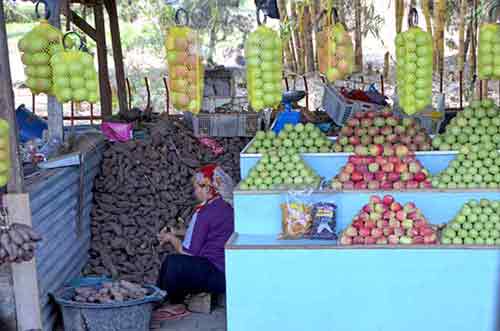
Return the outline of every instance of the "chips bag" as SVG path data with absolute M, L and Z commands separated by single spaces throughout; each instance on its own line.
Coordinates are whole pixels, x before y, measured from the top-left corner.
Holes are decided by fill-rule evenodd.
M 99 97 L 98 90 L 98 83 L 97 72 L 94 66 L 94 61 L 92 55 L 84 51 L 85 46 L 81 43 L 79 50 L 75 50 L 67 49 L 52 56 L 50 63 L 53 69 L 53 80 L 54 82 L 53 91 L 59 103 L 64 103 L 72 101 L 77 102 L 81 102 L 86 101 L 90 103 L 96 103 Z M 68 32 L 64 38 L 66 48 L 67 46 L 66 40 L 69 40 L 68 35 L 73 34 L 78 35 L 74 32 Z
M 336 205 L 332 203 L 321 202 L 315 203 L 312 207 L 312 225 L 310 233 L 307 234 L 306 237 L 311 239 L 332 240 L 337 240 L 336 229 Z
M 397 35 L 396 39 L 397 71 L 397 86 L 400 106 L 406 114 L 412 115 L 423 110 L 432 103 L 433 54 L 432 39 L 430 33 L 424 31 L 416 25 L 418 24 L 418 15 L 416 9 L 412 8 L 408 18 L 409 28 L 408 30 Z
M 26 82 L 26 86 L 30 89 L 33 94 L 45 93 L 53 96 L 52 86 L 53 87 L 51 57 L 57 53 L 63 50 L 62 41 L 62 32 L 48 23 L 48 18 L 50 17 L 50 13 L 47 9 L 45 19 L 41 19 L 37 25 L 20 39 L 18 43 L 18 50 L 22 53 L 21 60 L 25 67 L 25 73 L 27 78 Z M 40 2 L 36 4 L 37 17 L 40 17 L 37 10 Z
M 5 186 L 9 180 L 10 176 L 11 163 L 10 158 L 10 150 L 9 129 L 9 125 L 7 121 L 3 119 L 0 119 L 0 187 Z
M 282 239 L 298 239 L 305 238 L 310 232 L 312 225 L 312 205 L 309 201 L 310 193 L 302 191 L 290 191 L 287 195 L 286 203 L 281 205 L 282 213 L 282 232 L 279 238 Z
M 166 50 L 169 73 L 169 88 L 171 92 L 172 103 L 175 109 L 190 112 L 194 114 L 199 113 L 202 105 L 204 89 L 204 67 L 202 60 L 199 35 L 194 30 L 184 25 L 180 25 L 179 20 L 180 13 L 185 13 L 186 17 L 186 25 L 188 24 L 187 13 L 184 9 L 179 9 L 176 14 L 176 20 L 177 26 L 171 27 L 168 31 L 166 39 Z
M 318 31 L 318 53 L 318 57 L 319 71 L 326 77 L 329 82 L 344 79 L 353 72 L 354 60 L 354 56 L 352 40 L 344 25 L 339 21 L 336 9 L 332 8 L 332 18 L 322 30 Z
M 282 72 L 283 68 L 282 59 L 282 42 L 279 33 L 270 28 L 260 24 L 260 20 L 258 20 L 259 26 L 256 30 L 250 33 L 245 44 L 245 55 L 247 70 L 247 87 L 249 102 L 253 110 L 260 111 L 266 108 L 275 108 L 281 103 L 282 97 Z

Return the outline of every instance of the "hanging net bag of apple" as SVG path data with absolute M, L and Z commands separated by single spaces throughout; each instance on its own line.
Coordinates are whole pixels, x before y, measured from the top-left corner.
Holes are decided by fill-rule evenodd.
M 418 26 L 418 13 L 416 9 L 412 8 L 408 16 L 408 30 L 397 35 L 395 40 L 397 61 L 397 87 L 400 106 L 405 113 L 409 115 L 415 114 L 423 110 L 432 104 L 433 55 L 432 40 L 431 34 L 423 30 Z
M 38 1 L 35 7 L 36 17 L 41 20 L 35 27 L 21 38 L 18 43 L 18 48 L 22 55 L 21 60 L 25 69 L 26 80 L 25 84 L 33 94 L 45 93 L 51 95 L 53 94 L 52 67 L 50 63 L 50 57 L 63 50 L 62 43 L 62 32 L 48 23 L 51 13 L 46 1 Z M 45 14 L 43 19 L 40 19 L 39 8 L 40 3 L 45 5 Z
M 245 57 L 247 69 L 247 85 L 248 97 L 250 105 L 253 110 L 258 112 L 266 109 L 279 107 L 282 99 L 282 72 L 283 68 L 282 61 L 282 42 L 278 32 L 264 25 L 267 20 L 266 14 L 262 23 L 259 14 L 264 11 L 259 8 L 257 11 L 257 16 L 258 28 L 249 34 L 245 44 Z
M 495 12 L 500 8 L 500 4 L 497 4 L 490 9 L 488 22 L 481 25 L 479 32 L 478 66 L 478 77 L 482 80 L 500 80 L 500 25 L 498 22 L 499 17 L 495 17 Z
M 168 31 L 165 44 L 167 57 L 169 76 L 168 82 L 172 100 L 173 107 L 182 111 L 186 111 L 197 114 L 201 111 L 204 89 L 204 67 L 201 54 L 200 38 L 198 33 L 188 26 L 189 22 L 189 16 L 187 11 L 183 9 L 179 9 L 176 13 L 175 18 L 176 26 L 170 28 Z M 181 23 L 181 15 L 184 15 L 184 23 Z
M 336 8 L 332 8 L 330 15 L 326 15 L 326 24 L 320 28 L 317 34 L 318 42 L 318 61 L 320 73 L 324 75 L 329 82 L 345 79 L 353 73 L 354 57 L 352 38 L 346 30 L 344 23 L 340 22 Z M 325 18 L 326 11 L 324 11 L 321 16 Z
M 54 93 L 59 103 L 66 103 L 72 101 L 77 103 L 82 102 L 96 103 L 99 97 L 98 92 L 98 79 L 97 72 L 94 66 L 94 60 L 91 54 L 87 52 L 86 46 L 80 36 L 75 32 L 68 32 L 63 38 L 64 51 L 58 53 L 53 56 L 50 61 L 53 68 Z M 69 46 L 75 44 L 70 40 L 70 36 L 76 36 L 80 40 L 78 49 L 70 49 Z

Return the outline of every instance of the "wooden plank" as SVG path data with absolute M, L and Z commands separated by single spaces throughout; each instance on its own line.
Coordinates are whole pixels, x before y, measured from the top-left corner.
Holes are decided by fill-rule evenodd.
M 114 60 L 117 85 L 117 92 L 119 104 L 119 108 L 120 112 L 128 111 L 127 103 L 127 99 L 125 78 L 123 58 L 119 25 L 116 0 L 110 0 L 104 2 L 108 12 L 112 42 L 113 56 Z
M 70 18 L 72 23 L 73 23 L 79 28 L 93 40 L 96 42 L 97 40 L 97 34 L 95 29 L 85 20 L 74 11 L 70 10 Z
M 16 306 L 16 313 L 18 326 L 18 330 L 23 330 L 42 329 L 41 306 L 38 285 L 38 280 L 36 268 L 36 257 L 29 262 L 15 263 L 11 265 Z M 4 205 L 8 208 L 10 218 L 12 222 L 21 223 L 32 227 L 31 216 L 31 210 L 28 194 L 8 194 L 3 196 Z
M 108 117 L 112 115 L 112 94 L 109 80 L 109 76 L 107 60 L 107 56 L 105 30 L 105 23 L 103 9 L 103 4 L 99 4 L 94 7 L 94 14 L 95 18 L 97 51 L 98 58 L 99 70 L 101 109 L 101 114 L 103 118 Z
M 22 193 L 24 184 L 23 181 L 23 175 L 22 164 L 20 161 L 20 155 L 18 147 L 18 130 L 15 118 L 15 108 L 14 95 L 12 85 L 9 58 L 9 52 L 6 31 L 4 14 L 3 1 L 0 1 L 0 116 L 8 122 L 11 129 L 9 133 L 10 144 L 11 176 L 7 188 L 9 192 L 18 193 Z
M 54 96 L 48 96 L 48 103 L 47 107 L 48 119 L 48 123 L 49 139 L 57 139 L 62 142 L 64 139 L 64 129 L 63 110 L 63 106 L 57 100 Z M 61 5 L 60 1 L 52 0 L 48 2 L 51 12 L 51 16 L 49 18 L 49 23 L 54 26 L 60 29 L 60 19 Z

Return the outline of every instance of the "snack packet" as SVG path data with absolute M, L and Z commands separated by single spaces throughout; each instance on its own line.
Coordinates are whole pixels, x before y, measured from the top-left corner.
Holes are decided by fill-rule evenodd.
M 310 239 L 331 240 L 337 240 L 336 229 L 336 205 L 332 203 L 321 202 L 315 203 L 312 207 L 311 220 L 312 218 L 312 224 L 310 233 L 305 236 Z

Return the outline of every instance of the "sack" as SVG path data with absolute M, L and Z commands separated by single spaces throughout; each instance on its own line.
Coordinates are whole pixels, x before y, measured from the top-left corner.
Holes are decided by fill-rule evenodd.
M 195 114 L 199 113 L 202 105 L 204 90 L 204 66 L 202 62 L 199 34 L 187 26 L 180 25 L 180 13 L 186 14 L 186 25 L 188 24 L 187 12 L 183 9 L 179 9 L 176 14 L 176 20 L 177 26 L 171 27 L 168 31 L 165 43 L 167 58 L 169 75 L 168 85 L 171 92 L 172 103 L 175 108 L 182 111 L 187 111 Z
M 282 98 L 282 72 L 283 68 L 282 61 L 282 43 L 279 34 L 271 28 L 261 25 L 254 31 L 249 34 L 245 46 L 245 55 L 247 70 L 247 85 L 248 97 L 251 108 L 255 111 L 260 111 L 266 108 L 275 108 L 280 105 Z
M 339 21 L 336 9 L 332 9 L 331 18 L 327 18 L 326 26 L 318 32 L 318 53 L 318 57 L 319 71 L 326 77 L 329 82 L 333 82 L 337 80 L 341 80 L 352 74 L 354 65 L 354 57 L 353 46 L 351 37 L 345 28 L 343 24 Z

